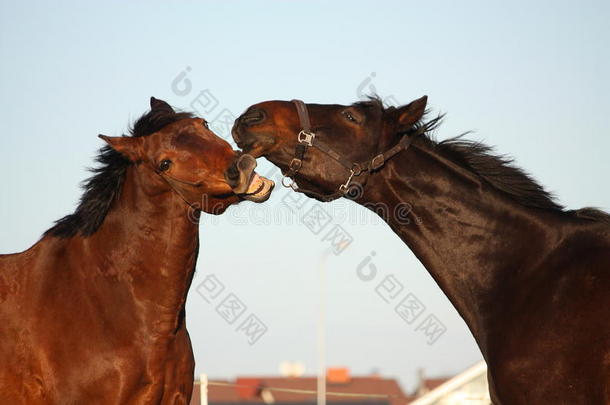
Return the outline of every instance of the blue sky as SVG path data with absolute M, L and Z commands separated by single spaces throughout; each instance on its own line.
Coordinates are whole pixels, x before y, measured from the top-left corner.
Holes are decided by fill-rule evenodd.
M 96 134 L 120 135 L 147 107 L 151 94 L 187 111 L 202 92 L 216 101 L 206 106 L 208 121 L 222 115 L 237 115 L 250 105 L 261 100 L 301 98 L 308 102 L 350 103 L 372 90 L 403 103 L 427 94 L 432 111 L 448 113 L 437 137 L 442 139 L 473 129 L 472 137 L 497 146 L 497 150 L 512 156 L 571 209 L 589 205 L 610 209 L 609 169 L 610 51 L 610 3 L 602 1 L 477 2 L 347 1 L 118 2 L 25 1 L 0 4 L 0 144 L 4 167 L 0 212 L 0 254 L 27 249 L 53 221 L 72 211 L 80 194 L 79 184 L 101 143 Z M 290 195 L 280 188 L 263 207 L 245 203 L 220 218 L 205 218 L 201 227 L 202 248 L 194 287 L 211 273 L 226 286 L 223 296 L 232 292 L 248 307 L 244 317 L 253 313 L 267 325 L 268 332 L 252 346 L 233 323 L 229 325 L 193 288 L 188 305 L 188 322 L 196 353 L 197 370 L 218 377 L 251 374 L 275 374 L 281 360 L 303 361 L 311 374 L 315 371 L 316 308 L 318 297 L 317 262 L 328 247 L 323 231 L 316 235 L 298 220 L 314 203 L 293 212 L 283 204 Z M 455 373 L 481 358 L 476 345 L 460 318 L 417 260 L 389 228 L 347 201 L 323 205 L 333 224 L 342 226 L 354 240 L 342 254 L 328 259 L 328 365 L 346 365 L 359 375 L 377 369 L 384 375 L 395 376 L 411 388 L 417 368 L 424 367 L 429 374 Z M 425 304 L 426 310 L 444 323 L 448 331 L 431 346 L 415 325 L 407 325 L 374 290 L 380 281 L 390 274 Z M 357 277 L 356 267 L 372 250 L 380 276 L 368 284 Z M 178 92 L 171 84 L 186 69 L 191 91 Z M 271 170 L 270 164 L 260 160 L 261 173 Z M 219 135 L 228 135 L 218 120 Z

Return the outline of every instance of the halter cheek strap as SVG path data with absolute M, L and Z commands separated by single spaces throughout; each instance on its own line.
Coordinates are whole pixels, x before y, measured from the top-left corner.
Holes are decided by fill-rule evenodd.
M 181 185 L 185 185 L 193 187 L 200 187 L 201 184 L 184 180 L 181 180 L 168 175 L 157 171 L 157 172 L 168 184 L 173 191 L 183 200 L 191 207 L 195 208 L 199 208 L 195 206 L 199 203 L 197 202 L 190 202 L 183 193 L 178 186 Z
M 296 108 L 300 123 L 301 129 L 297 136 L 297 143 L 294 157 L 289 164 L 288 170 L 282 179 L 282 185 L 297 191 L 312 195 L 323 201 L 331 201 L 344 196 L 349 190 L 354 177 L 364 176 L 361 186 L 367 181 L 368 175 L 384 166 L 385 162 L 400 152 L 409 148 L 415 138 L 425 132 L 425 127 L 420 128 L 411 136 L 405 134 L 395 146 L 360 163 L 349 161 L 330 147 L 318 139 L 317 134 L 312 130 L 308 111 L 304 102 L 300 100 L 292 100 Z M 316 148 L 340 164 L 349 171 L 347 180 L 338 187 L 336 192 L 329 194 L 322 194 L 312 190 L 303 189 L 297 186 L 295 179 L 302 167 L 306 151 L 311 147 Z

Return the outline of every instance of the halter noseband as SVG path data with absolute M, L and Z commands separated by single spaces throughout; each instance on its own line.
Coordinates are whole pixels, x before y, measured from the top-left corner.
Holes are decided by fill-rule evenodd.
M 311 125 L 307 108 L 304 102 L 300 100 L 292 100 L 296 107 L 301 127 L 301 129 L 297 136 L 297 144 L 295 150 L 295 155 L 289 165 L 289 169 L 282 179 L 282 185 L 295 191 L 299 191 L 316 197 L 325 202 L 332 201 L 345 195 L 353 184 L 352 183 L 354 177 L 358 177 L 365 174 L 368 175 L 384 166 L 385 162 L 400 152 L 409 148 L 415 138 L 425 132 L 425 127 L 421 128 L 411 136 L 405 134 L 395 146 L 382 153 L 377 154 L 371 158 L 361 163 L 349 161 L 340 154 L 318 139 L 316 133 L 311 129 Z M 346 181 L 333 193 L 329 194 L 322 194 L 312 190 L 306 190 L 301 188 L 296 184 L 295 177 L 302 167 L 305 154 L 309 147 L 314 147 L 332 158 L 348 170 L 349 174 Z M 362 187 L 367 179 L 360 183 Z M 289 183 L 285 182 L 287 178 L 291 181 Z

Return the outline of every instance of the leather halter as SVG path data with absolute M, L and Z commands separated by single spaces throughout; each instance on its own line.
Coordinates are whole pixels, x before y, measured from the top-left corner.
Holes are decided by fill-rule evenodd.
M 295 99 L 291 102 L 295 104 L 298 115 L 300 121 L 301 129 L 297 136 L 297 144 L 295 150 L 295 155 L 289 165 L 289 169 L 282 179 L 282 186 L 314 196 L 323 201 L 328 202 L 344 196 L 354 184 L 352 182 L 355 177 L 368 175 L 384 166 L 385 162 L 400 152 L 409 148 L 415 138 L 425 132 L 425 127 L 420 128 L 411 136 L 405 134 L 396 145 L 384 152 L 380 153 L 365 161 L 360 163 L 347 160 L 340 154 L 318 139 L 316 132 L 312 130 L 307 107 L 303 101 Z M 314 147 L 330 157 L 350 171 L 346 181 L 338 187 L 336 192 L 329 194 L 322 194 L 312 190 L 301 189 L 296 183 L 295 178 L 302 167 L 305 154 L 309 147 Z M 363 186 L 367 178 L 365 176 L 359 185 Z M 286 179 L 290 179 L 290 183 L 286 183 Z
M 195 208 L 198 202 L 190 202 L 176 184 L 180 184 L 197 188 L 203 185 L 199 182 L 192 182 L 184 180 L 179 179 L 169 175 L 162 172 L 156 171 L 157 173 L 170 187 L 188 206 Z
M 171 176 L 165 172 L 155 169 L 155 173 L 159 175 L 181 199 L 185 201 L 190 207 L 197 208 L 198 201 L 194 202 L 190 202 L 183 193 L 177 185 L 184 185 L 196 188 L 202 187 L 203 183 L 202 181 L 196 182 L 181 179 Z M 246 159 L 250 159 L 250 162 L 246 162 L 246 166 L 248 164 L 252 165 L 251 170 L 253 170 L 256 166 L 256 160 L 249 155 L 245 154 L 241 154 L 237 159 L 237 166 L 242 169 L 246 169 L 241 163 Z M 238 193 L 234 190 L 235 195 L 240 196 L 245 193 Z

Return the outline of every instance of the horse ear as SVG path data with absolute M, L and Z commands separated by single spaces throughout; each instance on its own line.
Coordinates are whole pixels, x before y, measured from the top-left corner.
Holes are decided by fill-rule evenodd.
M 425 112 L 427 103 L 427 96 L 424 96 L 402 107 L 398 108 L 397 113 L 398 118 L 397 123 L 400 130 L 407 130 L 411 128 L 414 124 L 422 118 Z
M 166 111 L 174 113 L 175 112 L 169 104 L 162 100 L 154 98 L 156 97 L 152 97 L 151 96 L 150 101 L 151 110 L 166 110 Z
M 113 137 L 102 135 L 101 134 L 97 136 L 102 139 L 113 149 L 121 154 L 132 162 L 136 162 L 142 159 L 143 154 L 142 145 L 142 138 L 138 137 L 125 136 L 117 137 Z

